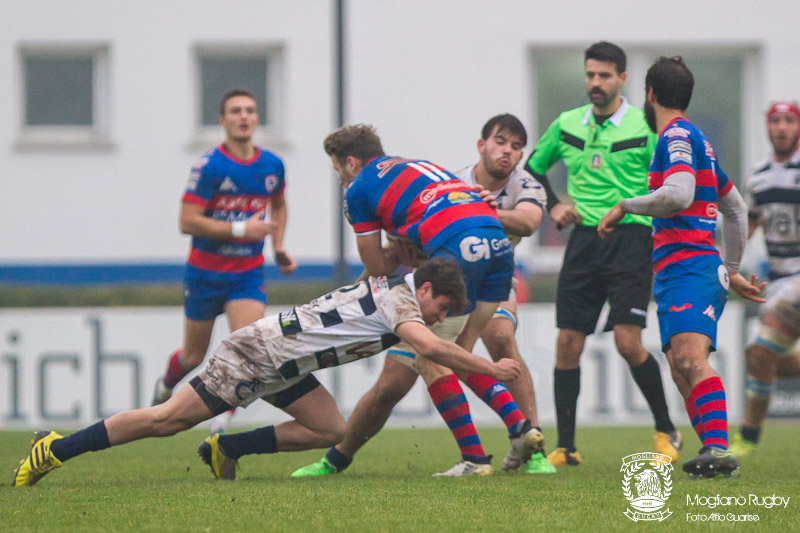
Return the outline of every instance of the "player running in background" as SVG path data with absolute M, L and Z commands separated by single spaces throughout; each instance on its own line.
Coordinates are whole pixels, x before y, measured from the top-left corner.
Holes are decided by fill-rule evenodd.
M 498 216 L 513 246 L 524 236 L 530 235 L 538 228 L 542 215 L 544 192 L 528 173 L 517 169 L 527 137 L 524 127 L 519 120 L 511 115 L 497 115 L 485 124 L 478 145 L 480 159 L 477 164 L 466 168 L 459 174 L 462 180 L 471 185 L 478 183 L 493 193 L 499 204 Z M 418 373 L 426 374 L 430 372 L 424 360 L 416 358 L 413 349 L 405 343 L 401 343 L 388 350 L 383 370 L 376 383 L 361 399 L 348 420 L 348 429 L 342 442 L 331 449 L 326 457 L 293 473 L 297 477 L 335 474 L 347 467 L 358 450 L 383 427 L 395 406 L 411 389 L 416 382 Z M 538 425 L 533 387 L 529 372 L 518 352 L 514 338 L 516 300 L 513 287 L 509 299 L 502 303 L 481 335 L 494 360 L 509 356 L 519 363 L 522 371 L 519 379 L 506 383 L 523 416 L 532 423 L 524 432 L 536 436 L 534 450 L 541 449 L 542 437 Z M 464 324 L 465 317 L 452 316 L 431 328 L 439 337 L 448 340 L 456 339 Z M 539 450 L 524 468 L 527 473 L 550 473 L 555 471 Z M 516 469 L 527 460 L 528 454 L 524 451 L 505 457 L 503 469 Z M 492 401 L 495 393 L 489 389 L 482 395 Z M 512 435 L 512 443 L 523 444 Z M 474 381 L 484 380 L 479 376 L 471 376 Z M 425 382 L 435 382 L 435 374 Z M 467 382 L 474 388 L 479 384 Z
M 374 278 L 341 288 L 300 307 L 261 319 L 232 333 L 218 348 L 203 371 L 163 404 L 117 414 L 66 437 L 51 431 L 37 432 L 30 453 L 15 471 L 14 487 L 33 485 L 43 476 L 69 459 L 89 451 L 96 451 L 144 438 L 169 436 L 192 427 L 235 406 L 248 404 L 260 398 L 284 410 L 294 420 L 244 433 L 209 437 L 200 445 L 199 453 L 217 478 L 234 479 L 238 460 L 242 455 L 327 447 L 341 440 L 346 424 L 332 397 L 310 372 L 355 361 L 377 354 L 402 339 L 424 356 L 457 369 L 491 375 L 500 380 L 514 380 L 520 372 L 517 363 L 509 359 L 494 362 L 472 355 L 456 345 L 437 338 L 426 326 L 442 320 L 451 309 L 457 312 L 465 305 L 465 289 L 457 262 L 440 259 L 425 262 L 413 273 L 393 284 L 384 277 Z
M 575 446 L 576 411 L 580 385 L 580 359 L 587 335 L 594 333 L 604 302 L 609 301 L 610 311 L 605 330 L 613 330 L 616 347 L 629 366 L 633 378 L 647 402 L 655 420 L 655 451 L 677 460 L 682 438 L 670 419 L 658 362 L 643 346 L 640 333 L 645 326 L 652 281 L 651 259 L 652 253 L 651 221 L 647 217 L 628 214 L 613 235 L 601 240 L 595 231 L 601 216 L 621 200 L 645 194 L 647 190 L 647 172 L 656 139 L 646 124 L 641 110 L 631 107 L 621 93 L 626 80 L 626 57 L 622 49 L 608 42 L 597 42 L 584 51 L 585 83 L 591 104 L 564 112 L 552 123 L 537 144 L 525 167 L 542 183 L 548 194 L 547 208 L 553 220 L 563 227 L 576 223 L 568 241 L 558 281 L 556 308 L 558 332 L 554 373 L 554 391 L 558 433 L 558 447 L 547 458 L 555 466 L 578 465 L 583 461 Z M 545 172 L 560 159 L 566 164 L 568 175 L 567 191 L 575 206 L 562 204 L 550 187 Z
M 251 92 L 245 89 L 234 89 L 224 95 L 220 104 L 219 124 L 226 130 L 224 143 L 206 153 L 192 168 L 180 211 L 180 232 L 192 236 L 191 250 L 187 262 L 184 284 L 185 329 L 183 346 L 170 355 L 165 374 L 156 381 L 152 405 L 167 401 L 178 382 L 202 362 L 208 349 L 215 318 L 222 313 L 226 314 L 232 332 L 264 317 L 266 301 L 263 274 L 263 249 L 265 236 L 271 234 L 275 260 L 283 274 L 291 274 L 296 268 L 294 260 L 283 248 L 283 238 L 287 216 L 283 162 L 275 155 L 254 145 L 252 139 L 258 120 L 256 102 Z M 269 221 L 263 219 L 268 209 Z M 225 416 L 217 420 L 226 423 Z
M 762 302 L 756 276 L 749 282 L 737 271 L 747 238 L 747 208 L 739 192 L 720 167 L 712 147 L 700 130 L 685 117 L 695 83 L 691 73 L 681 57 L 660 57 L 648 70 L 645 82 L 646 95 L 645 112 L 648 124 L 654 132 L 660 132 L 649 174 L 649 195 L 622 200 L 603 217 L 597 229 L 599 236 L 608 236 L 627 213 L 653 216 L 654 239 L 653 266 L 655 274 L 654 296 L 657 304 L 662 343 L 676 384 L 683 397 L 690 420 L 703 445 L 698 456 L 683 463 L 683 470 L 692 477 L 714 477 L 719 474 L 729 476 L 738 472 L 738 459 L 728 451 L 727 414 L 725 391 L 722 381 L 707 361 L 710 351 L 715 350 L 717 324 L 726 303 L 729 284 L 744 298 Z M 723 214 L 724 263 L 714 245 L 717 210 Z
M 338 129 L 325 138 L 324 147 L 346 191 L 345 196 L 346 214 L 356 233 L 359 254 L 369 275 L 389 274 L 400 264 L 415 266 L 421 250 L 426 256 L 452 258 L 460 264 L 466 282 L 469 314 L 464 325 L 447 322 L 457 343 L 469 352 L 500 303 L 509 297 L 513 272 L 513 251 L 494 210 L 469 186 L 442 168 L 428 161 L 386 156 L 378 136 L 370 126 L 356 125 Z M 425 381 L 434 404 L 456 439 L 463 459 L 449 470 L 440 474 L 446 476 L 489 475 L 493 470 L 473 424 L 468 404 L 456 375 L 443 366 L 422 363 L 415 366 Z M 473 374 L 462 373 L 458 376 L 504 420 L 512 443 L 504 462 L 513 461 L 519 466 L 540 440 L 542 434 L 532 429 L 503 383 Z M 383 426 L 392 408 L 377 404 L 376 392 L 388 382 L 394 391 L 392 407 L 411 388 L 416 376 L 395 359 L 388 358 L 378 383 L 362 399 L 350 419 L 347 440 L 355 444 L 348 450 L 352 454 Z M 335 473 L 347 467 L 353 458 L 332 447 L 323 460 L 297 472 L 296 476 Z M 381 246 L 381 229 L 396 240 L 386 250 Z
M 758 442 L 769 405 L 776 378 L 800 375 L 800 353 L 795 346 L 800 332 L 800 148 L 800 110 L 795 102 L 784 101 L 773 104 L 767 112 L 767 128 L 773 151 L 772 157 L 760 164 L 746 183 L 745 196 L 749 210 L 749 236 L 761 225 L 764 231 L 769 261 L 769 276 L 772 281 L 766 292 L 766 305 L 762 307 L 761 324 L 757 338 L 745 350 L 748 373 L 744 419 L 739 431 L 734 435 L 730 450 L 739 457 L 752 452 Z

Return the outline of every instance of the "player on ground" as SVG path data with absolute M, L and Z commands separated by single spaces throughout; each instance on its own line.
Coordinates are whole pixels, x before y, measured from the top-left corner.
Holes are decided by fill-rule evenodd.
M 646 94 L 645 113 L 650 128 L 660 133 L 649 174 L 650 194 L 621 201 L 603 217 L 597 229 L 599 236 L 608 236 L 627 213 L 653 216 L 654 239 L 653 268 L 656 274 L 654 289 L 663 349 L 667 356 L 675 383 L 684 398 L 688 415 L 703 445 L 697 457 L 683 463 L 683 470 L 693 477 L 714 477 L 719 474 L 729 476 L 738 472 L 738 459 L 728 451 L 726 399 L 722 381 L 706 360 L 716 345 L 716 327 L 727 300 L 729 284 L 742 296 L 753 301 L 765 301 L 758 296 L 763 284 L 759 287 L 755 274 L 750 282 L 737 272 L 747 237 L 747 209 L 742 197 L 720 167 L 712 147 L 700 130 L 685 117 L 695 83 L 691 73 L 681 57 L 660 57 L 648 70 L 645 83 Z M 713 243 L 718 209 L 723 215 L 724 263 Z
M 426 326 L 442 320 L 450 310 L 458 312 L 465 305 L 465 289 L 457 262 L 436 258 L 423 264 L 412 274 L 393 282 L 382 276 L 341 288 L 300 307 L 261 319 L 232 333 L 219 347 L 202 372 L 163 404 L 117 414 L 66 437 L 49 430 L 37 433 L 30 453 L 15 471 L 14 486 L 33 485 L 43 476 L 69 459 L 88 451 L 96 451 L 147 437 L 173 435 L 239 405 L 244 406 L 261 397 L 295 418 L 290 421 L 244 433 L 209 437 L 200 445 L 199 453 L 217 478 L 234 479 L 238 457 L 248 454 L 293 451 L 331 446 L 341 440 L 346 424 L 332 397 L 311 373 L 316 370 L 344 364 L 377 354 L 402 339 L 424 356 L 463 371 L 489 374 L 500 380 L 514 380 L 519 374 L 518 364 L 509 358 L 494 363 L 471 354 L 456 345 L 437 338 Z
M 734 435 L 730 450 L 739 457 L 752 453 L 759 439 L 777 377 L 800 376 L 800 353 L 797 349 L 796 342 L 800 333 L 800 148 L 800 110 L 796 103 L 784 101 L 773 104 L 767 112 L 767 128 L 774 155 L 760 165 L 746 183 L 745 194 L 749 210 L 749 236 L 760 226 L 764 229 L 770 268 L 769 275 L 771 282 L 766 294 L 767 304 L 762 308 L 760 329 L 756 340 L 748 346 L 745 353 L 748 373 L 744 419 L 739 432 Z
M 670 419 L 658 362 L 642 345 L 641 332 L 645 326 L 652 279 L 650 264 L 652 252 L 651 222 L 648 217 L 627 214 L 615 233 L 601 240 L 595 231 L 601 216 L 622 199 L 647 193 L 647 171 L 655 142 L 641 111 L 630 106 L 621 93 L 627 77 L 625 54 L 617 45 L 600 41 L 586 49 L 584 56 L 586 88 L 591 104 L 564 112 L 552 123 L 537 144 L 527 163 L 527 168 L 542 184 L 548 192 L 547 208 L 553 220 L 563 227 L 576 223 L 568 241 L 558 283 L 556 304 L 558 333 L 554 374 L 554 390 L 558 432 L 558 448 L 547 457 L 554 466 L 579 465 L 582 460 L 575 446 L 576 409 L 580 386 L 580 359 L 587 335 L 594 333 L 603 304 L 609 301 L 610 311 L 605 330 L 613 330 L 616 347 L 629 366 L 634 380 L 646 399 L 655 420 L 655 451 L 677 460 L 682 438 Z M 560 159 L 565 163 L 568 173 L 568 193 L 576 206 L 562 204 L 550 187 L 545 172 Z
M 415 267 L 421 253 L 429 257 L 453 258 L 459 263 L 466 281 L 469 314 L 462 329 L 458 324 L 456 342 L 469 352 L 500 302 L 508 298 L 513 272 L 513 251 L 494 210 L 478 193 L 441 167 L 427 161 L 386 156 L 379 138 L 370 126 L 356 125 L 338 129 L 325 139 L 324 146 L 342 183 L 346 187 L 345 206 L 347 217 L 356 232 L 358 249 L 367 273 L 374 275 L 390 273 L 399 263 Z M 442 476 L 489 475 L 493 470 L 472 422 L 468 404 L 455 374 L 446 368 L 421 361 L 415 366 L 425 381 L 434 404 L 456 439 L 463 459 Z M 531 428 L 504 384 L 463 372 L 459 377 L 503 419 L 511 438 L 511 445 L 504 462 L 512 461 L 521 465 L 541 435 Z M 370 425 L 369 429 L 359 428 L 357 436 L 363 441 L 378 432 L 389 412 L 384 410 L 383 418 L 359 418 Z M 341 471 L 352 459 L 334 450 L 330 450 L 331 468 Z M 385 250 L 381 244 L 381 229 L 396 240 Z
M 168 400 L 176 384 L 203 361 L 208 349 L 215 318 L 225 312 L 232 332 L 263 317 L 266 303 L 263 274 L 263 249 L 265 236 L 271 234 L 275 260 L 283 274 L 291 274 L 296 268 L 294 260 L 283 248 L 283 238 L 287 215 L 284 193 L 285 186 L 284 165 L 277 156 L 254 145 L 252 137 L 258 122 L 256 102 L 251 92 L 245 89 L 234 89 L 224 95 L 220 104 L 219 124 L 226 130 L 224 143 L 206 153 L 193 167 L 182 200 L 180 223 L 180 231 L 193 237 L 184 280 L 185 314 L 184 344 L 170 355 L 165 374 L 156 381 L 152 405 Z M 263 219 L 268 208 L 269 222 Z
M 527 137 L 524 127 L 519 120 L 511 115 L 497 115 L 485 124 L 478 145 L 481 160 L 476 164 L 464 169 L 458 176 L 470 185 L 479 184 L 492 192 L 499 204 L 498 216 L 513 246 L 524 236 L 530 235 L 539 227 L 545 198 L 541 186 L 526 172 L 517 169 Z M 376 383 L 361 399 L 348 420 L 348 428 L 343 441 L 334 447 L 320 460 L 296 471 L 293 475 L 297 477 L 337 474 L 348 466 L 356 452 L 383 427 L 393 408 L 410 390 L 416 382 L 419 368 L 425 362 L 416 358 L 413 349 L 405 343 L 400 343 L 388 351 L 383 370 Z M 538 435 L 535 445 L 540 449 L 542 439 L 536 416 L 535 399 L 530 375 L 516 348 L 514 337 L 516 302 L 513 288 L 509 299 L 502 303 L 481 335 L 494 360 L 504 357 L 510 357 L 518 361 L 522 370 L 520 378 L 506 384 L 517 402 L 522 415 L 531 421 L 531 428 L 523 428 L 527 434 L 533 428 L 531 435 Z M 441 339 L 454 340 L 464 325 L 465 317 L 452 316 L 431 328 Z M 550 473 L 555 471 L 540 452 L 536 452 L 524 470 L 529 473 Z M 507 470 L 517 468 L 527 459 L 527 454 L 521 453 L 505 459 L 502 467 Z M 485 393 L 491 402 L 496 396 L 489 388 Z M 476 382 L 485 379 L 476 375 L 471 378 Z M 474 390 L 479 383 L 467 382 Z

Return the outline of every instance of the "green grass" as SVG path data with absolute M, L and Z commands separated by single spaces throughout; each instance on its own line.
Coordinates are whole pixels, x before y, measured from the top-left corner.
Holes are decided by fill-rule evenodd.
M 451 467 L 458 458 L 449 433 L 442 429 L 384 430 L 361 451 L 353 465 L 343 474 L 323 478 L 289 479 L 291 471 L 322 456 L 322 451 L 243 457 L 238 482 L 216 481 L 194 452 L 206 433 L 196 430 L 165 439 L 150 439 L 75 458 L 47 476 L 34 488 L 10 489 L 11 470 L 28 451 L 30 432 L 0 432 L 0 446 L 7 475 L 0 490 L 0 508 L 4 531 L 103 531 L 420 531 L 532 531 L 540 529 L 566 531 L 693 531 L 765 528 L 776 531 L 794 530 L 800 522 L 800 485 L 795 444 L 800 438 L 800 426 L 771 424 L 756 456 L 742 460 L 741 479 L 688 481 L 679 469 L 673 473 L 674 484 L 669 503 L 674 514 L 662 523 L 633 523 L 623 515 L 627 502 L 621 490 L 621 458 L 627 454 L 651 450 L 651 431 L 644 428 L 579 428 L 578 438 L 584 465 L 560 469 L 555 476 L 530 476 L 500 473 L 484 478 L 446 479 L 429 477 L 431 473 Z M 686 494 L 734 496 L 754 493 L 760 497 L 774 494 L 791 498 L 788 508 L 762 509 L 752 506 L 708 510 L 687 505 Z M 759 515 L 759 524 L 687 523 L 686 512 L 709 514 L 715 512 Z M 502 428 L 481 432 L 487 451 L 494 454 L 497 469 L 508 444 Z M 689 428 L 684 428 L 688 443 L 680 459 L 691 458 L 699 444 Z M 556 432 L 549 427 L 544 434 L 552 442 Z

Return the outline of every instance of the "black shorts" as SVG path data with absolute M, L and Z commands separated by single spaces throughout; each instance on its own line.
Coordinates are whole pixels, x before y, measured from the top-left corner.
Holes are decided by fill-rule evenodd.
M 302 380 L 287 388 L 276 393 L 263 396 L 260 398 L 278 408 L 282 409 L 290 405 L 303 396 L 321 385 L 317 378 L 312 374 L 310 374 Z M 195 390 L 210 410 L 214 417 L 231 409 L 232 406 L 206 389 L 205 385 L 199 376 L 195 376 L 189 383 Z
M 598 235 L 595 227 L 577 225 L 570 234 L 557 287 L 556 311 L 558 328 L 577 330 L 589 335 L 595 331 L 598 318 L 607 299 L 611 308 L 604 331 L 608 331 L 618 324 L 630 324 L 645 327 L 647 309 L 650 299 L 653 276 L 651 262 L 653 241 L 651 228 L 640 224 L 617 225 L 611 234 L 602 239 Z

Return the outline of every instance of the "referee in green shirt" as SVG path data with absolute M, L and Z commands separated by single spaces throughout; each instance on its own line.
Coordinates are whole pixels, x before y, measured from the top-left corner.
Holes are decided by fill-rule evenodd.
M 564 112 L 552 123 L 537 144 L 527 163 L 527 168 L 547 190 L 549 215 L 562 227 L 577 224 L 569 237 L 558 283 L 556 306 L 558 334 L 554 375 L 554 389 L 559 438 L 558 447 L 547 458 L 555 466 L 580 464 L 581 458 L 575 447 L 576 406 L 580 387 L 580 359 L 586 336 L 594 332 L 604 302 L 609 301 L 610 312 L 605 331 L 613 330 L 617 348 L 630 367 L 634 379 L 644 395 L 655 418 L 655 450 L 676 459 L 682 439 L 669 418 L 658 362 L 643 348 L 640 332 L 645 325 L 652 280 L 651 256 L 652 250 L 651 222 L 648 217 L 628 214 L 610 236 L 600 239 L 595 228 L 604 214 L 623 199 L 647 194 L 647 174 L 656 139 L 646 123 L 643 112 L 629 105 L 621 93 L 626 77 L 626 58 L 622 49 L 612 43 L 597 42 L 584 51 L 585 83 L 591 104 Z M 567 191 L 575 207 L 560 202 L 545 176 L 548 169 L 560 158 L 569 170 Z

